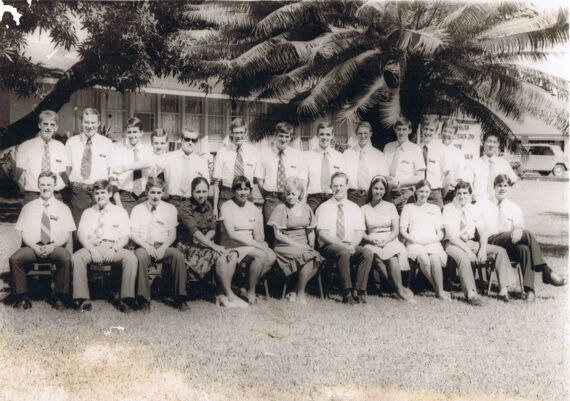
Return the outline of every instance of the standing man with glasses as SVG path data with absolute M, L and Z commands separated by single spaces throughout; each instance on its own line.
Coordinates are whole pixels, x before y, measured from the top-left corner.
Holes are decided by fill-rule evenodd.
M 82 113 L 81 117 L 82 131 L 79 135 L 72 136 L 67 142 L 65 146 L 66 147 L 71 167 L 69 173 L 72 188 L 71 197 L 71 209 L 74 220 L 77 225 L 83 211 L 92 206 L 92 188 L 95 181 L 109 179 L 111 160 L 115 147 L 111 140 L 98 133 L 100 125 L 100 121 L 99 112 L 92 108 L 86 108 Z
M 69 184 L 69 180 L 67 170 L 69 163 L 68 155 L 64 144 L 57 140 L 53 140 L 53 136 L 57 133 L 59 119 L 56 112 L 49 110 L 44 110 L 39 115 L 39 122 L 38 126 L 40 130 L 37 137 L 24 142 L 18 146 L 16 156 L 16 171 L 14 179 L 20 188 L 24 196 L 23 204 L 25 205 L 31 201 L 40 197 L 40 189 L 38 186 L 38 178 L 41 173 L 52 172 L 56 174 L 56 182 L 54 190 L 54 194 L 57 199 L 62 200 L 60 192 L 63 188 Z
M 115 200 L 130 214 L 135 205 L 144 201 L 144 196 L 146 184 L 149 174 L 149 169 L 152 164 L 153 153 L 150 146 L 142 144 L 140 140 L 142 136 L 142 122 L 136 117 L 128 119 L 127 123 L 124 143 L 114 151 L 112 158 L 112 174 L 116 176 L 119 196 Z
M 365 121 L 360 121 L 356 128 L 357 145 L 353 148 L 346 149 L 343 155 L 345 160 L 346 172 L 349 182 L 348 199 L 359 206 L 363 206 L 367 201 L 368 191 L 372 178 L 379 175 L 384 176 L 388 176 L 389 172 L 384 153 L 373 147 L 371 142 L 372 130 L 371 124 Z
M 445 177 L 449 174 L 449 169 L 447 165 L 447 160 L 445 150 L 442 143 L 436 138 L 438 130 L 439 121 L 434 117 L 428 116 L 424 116 L 421 127 L 422 152 L 426 168 L 425 173 L 425 177 L 431 185 L 431 191 L 427 202 L 436 205 L 441 209 L 443 208 L 443 186 Z
M 332 193 L 330 185 L 331 178 L 335 173 L 346 171 L 345 164 L 345 160 L 342 154 L 334 149 L 332 141 L 334 137 L 334 129 L 331 122 L 325 121 L 320 123 L 317 127 L 318 147 L 315 149 L 306 153 L 307 161 L 308 178 L 307 191 L 307 203 L 314 212 L 319 205 L 332 197 Z
M 214 190 L 213 207 L 214 214 L 216 218 L 223 203 L 228 200 L 233 198 L 232 184 L 235 177 L 244 176 L 252 183 L 254 180 L 254 172 L 259 159 L 259 152 L 257 148 L 247 143 L 246 144 L 247 127 L 243 119 L 238 117 L 233 119 L 230 126 L 230 134 L 231 144 L 220 149 L 216 155 L 213 173 Z

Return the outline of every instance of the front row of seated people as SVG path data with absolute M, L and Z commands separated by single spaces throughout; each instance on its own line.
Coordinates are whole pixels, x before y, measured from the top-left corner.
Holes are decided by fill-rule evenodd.
M 384 199 L 389 191 L 387 178 L 380 176 L 374 177 L 368 191 L 368 202 L 361 208 L 347 199 L 348 177 L 342 171 L 331 175 L 332 197 L 317 208 L 316 213 L 303 201 L 305 184 L 300 178 L 290 177 L 285 180 L 282 203 L 277 205 L 268 220 L 268 225 L 273 228 L 275 241 L 272 249 L 265 240 L 263 218 L 260 210 L 249 200 L 252 188 L 250 181 L 244 176 L 235 177 L 231 186 L 232 197 L 223 204 L 220 211 L 221 231 L 218 242 L 213 208 L 208 199 L 209 183 L 204 177 L 196 177 L 191 184 L 191 198 L 182 205 L 180 215 L 175 207 L 161 199 L 166 189 L 161 178 L 149 178 L 146 187 L 146 200 L 134 207 L 130 219 L 125 209 L 111 203 L 109 181 L 99 180 L 93 186 L 93 205 L 83 212 L 76 232 L 82 248 L 71 254 L 72 233 L 76 228 L 69 208 L 53 196 L 57 177 L 52 172 L 42 172 L 37 180 L 41 196 L 24 206 L 16 224 L 16 230 L 21 232 L 24 246 L 10 257 L 12 292 L 17 296 L 15 307 L 30 308 L 26 274 L 33 262 L 53 262 L 56 268 L 54 309 L 62 310 L 70 293 L 72 270 L 74 307 L 84 312 L 91 309 L 87 270 L 89 263 L 119 263 L 122 269 L 119 308 L 123 313 L 135 308 L 147 311 L 150 307 L 150 291 L 147 268 L 153 262 L 162 262 L 171 269 L 175 304 L 181 310 L 187 310 L 187 261 L 193 273 L 203 278 L 213 267 L 219 286 L 216 302 L 224 307 L 245 307 L 256 301 L 255 289 L 260 279 L 276 262 L 286 276 L 297 274 L 296 287 L 286 298 L 306 304 L 305 287 L 326 259 L 336 265 L 341 281 L 343 302 L 348 304 L 365 303 L 368 277 L 374 263 L 393 288 L 398 299 L 414 303 L 413 293 L 402 284 L 401 271 L 410 269 L 408 258 L 416 262 L 440 299 L 449 300 L 451 295 L 443 289 L 443 269 L 449 256 L 457 264 L 462 287 L 468 304 L 481 305 L 473 274 L 473 265 L 492 258 L 499 286 L 499 299 L 509 301 L 508 286 L 515 282 L 509 258 L 521 264 L 527 301 L 534 301 L 534 273 L 542 272 L 543 283 L 561 286 L 568 282 L 545 263 L 537 240 L 524 226 L 522 212 L 518 206 L 506 198 L 511 184 L 508 176 L 501 174 L 494 179 L 495 200 L 471 204 L 471 184 L 461 181 L 456 184 L 454 201 L 446 205 L 442 214 L 437 206 L 427 203 L 431 190 L 429 181 L 423 179 L 415 185 L 415 203 L 405 204 L 400 218 L 394 205 Z M 248 267 L 247 289 L 242 299 L 232 291 L 232 279 L 238 265 Z M 177 229 L 182 234 L 175 245 Z

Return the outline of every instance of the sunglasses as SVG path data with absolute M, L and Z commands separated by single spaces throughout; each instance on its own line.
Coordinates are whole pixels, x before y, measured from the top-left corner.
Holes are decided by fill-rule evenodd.
M 190 142 L 194 144 L 196 144 L 198 142 L 198 138 L 192 138 L 184 137 L 181 139 L 185 142 Z

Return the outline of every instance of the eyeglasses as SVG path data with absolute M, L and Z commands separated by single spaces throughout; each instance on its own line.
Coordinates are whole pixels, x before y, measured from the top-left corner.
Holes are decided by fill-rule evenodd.
M 196 144 L 198 142 L 198 138 L 192 138 L 184 137 L 182 138 L 184 142 L 190 142 Z

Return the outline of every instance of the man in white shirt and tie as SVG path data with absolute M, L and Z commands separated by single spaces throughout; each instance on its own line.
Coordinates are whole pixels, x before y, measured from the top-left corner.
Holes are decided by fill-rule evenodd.
M 69 209 L 64 203 L 54 198 L 53 194 L 56 183 L 56 176 L 51 172 L 40 172 L 38 179 L 38 186 L 40 190 L 40 197 L 24 205 L 14 228 L 22 234 L 23 246 L 11 256 L 9 260 L 12 292 L 16 297 L 15 308 L 29 309 L 32 305 L 28 296 L 27 274 L 33 262 L 47 262 L 54 263 L 56 267 L 55 278 L 55 299 L 52 306 L 59 311 L 64 310 L 64 302 L 70 291 L 71 265 L 71 235 L 76 227 Z
M 81 117 L 82 127 L 82 133 L 69 138 L 65 146 L 67 150 L 71 168 L 68 172 L 71 183 L 72 190 L 71 195 L 71 210 L 76 224 L 78 224 L 83 211 L 91 206 L 93 200 L 91 195 L 93 183 L 98 180 L 108 180 L 111 166 L 111 160 L 115 147 L 111 140 L 98 133 L 100 125 L 99 111 L 91 108 L 86 108 L 82 113 Z
M 349 180 L 348 199 L 361 207 L 366 203 L 370 184 L 373 177 L 380 175 L 385 176 L 389 176 L 389 170 L 383 152 L 373 147 L 371 142 L 372 130 L 372 125 L 364 120 L 357 125 L 356 129 L 357 145 L 353 148 L 346 149 L 343 155 L 345 160 L 346 172 Z
M 130 214 L 134 206 L 144 200 L 144 196 L 146 184 L 149 174 L 149 169 L 152 165 L 153 153 L 151 147 L 141 143 L 142 131 L 142 122 L 136 116 L 127 121 L 125 137 L 125 141 L 122 146 L 117 147 L 112 156 L 112 175 L 116 176 L 118 191 L 119 196 L 115 198 L 120 205 Z
M 230 138 L 231 142 L 229 146 L 224 146 L 217 152 L 214 163 L 213 178 L 214 187 L 213 200 L 213 213 L 217 217 L 222 204 L 233 197 L 233 193 L 231 189 L 234 178 L 240 176 L 245 176 L 250 182 L 254 183 L 254 175 L 256 166 L 259 160 L 259 150 L 254 146 L 246 142 L 247 131 L 247 127 L 243 119 L 238 117 L 233 119 L 230 126 Z
M 363 215 L 358 205 L 347 199 L 347 192 L 348 176 L 342 172 L 335 172 L 331 179 L 332 198 L 321 204 L 316 211 L 318 239 L 321 247 L 320 251 L 326 259 L 335 262 L 341 275 L 343 302 L 347 304 L 366 303 L 365 295 L 370 271 L 374 255 L 372 251 L 359 245 L 366 229 Z M 351 265 L 357 265 L 357 274 L 354 286 L 351 277 Z
M 169 203 L 173 204 L 179 212 L 182 204 L 190 199 L 191 195 L 191 182 L 195 177 L 200 176 L 210 180 L 209 170 L 207 161 L 199 156 L 196 152 L 196 145 L 199 139 L 199 134 L 194 128 L 185 128 L 182 133 L 182 145 L 180 149 L 175 151 L 166 153 L 156 158 L 156 166 L 164 173 L 169 195 Z
M 62 200 L 60 192 L 69 182 L 67 171 L 69 164 L 68 155 L 64 144 L 57 140 L 52 139 L 58 129 L 58 115 L 54 111 L 48 110 L 44 110 L 39 115 L 39 122 L 38 126 L 40 130 L 37 137 L 24 142 L 17 147 L 15 181 L 19 186 L 24 196 L 23 204 L 24 205 L 40 196 L 40 190 L 38 186 L 38 177 L 41 172 L 52 172 L 56 174 L 56 184 L 54 190 L 54 196 L 60 200 Z
M 307 203 L 314 212 L 319 205 L 332 197 L 332 192 L 330 186 L 330 181 L 333 174 L 346 171 L 345 161 L 343 155 L 339 152 L 335 150 L 332 142 L 334 137 L 334 129 L 331 121 L 323 121 L 317 127 L 318 147 L 311 151 L 306 152 L 308 181 L 307 186 Z
M 445 177 L 449 174 L 449 169 L 447 165 L 447 159 L 445 154 L 445 150 L 442 143 L 436 138 L 438 130 L 439 122 L 435 117 L 428 116 L 424 116 L 421 126 L 422 152 L 426 168 L 425 173 L 425 177 L 431 185 L 431 191 L 427 202 L 437 205 L 441 210 L 443 207 L 443 195 L 442 190 Z
M 279 122 L 275 128 L 275 149 L 272 149 L 262 154 L 260 160 L 255 169 L 255 178 L 259 189 L 264 199 L 263 214 L 265 224 L 270 217 L 274 209 L 282 200 L 282 193 L 286 178 L 291 177 L 298 177 L 306 181 L 306 170 L 304 164 L 304 153 L 290 146 L 294 134 L 294 130 L 291 124 L 284 122 Z
M 386 144 L 384 148 L 384 153 L 389 169 L 392 186 L 390 196 L 399 213 L 401 213 L 403 206 L 411 200 L 414 201 L 414 185 L 425 178 L 425 163 L 422 150 L 418 145 L 410 142 L 408 138 L 412 131 L 412 126 L 411 121 L 404 116 L 400 116 L 394 125 L 394 130 L 396 134 L 397 140 Z
M 465 156 L 461 149 L 455 146 L 454 142 L 457 136 L 459 125 L 456 119 L 450 118 L 443 122 L 441 135 L 446 159 L 446 163 L 449 171 L 444 180 L 443 192 L 444 204 L 452 202 L 455 194 L 454 192 L 456 183 L 460 180 L 468 182 L 465 171 L 466 165 Z

